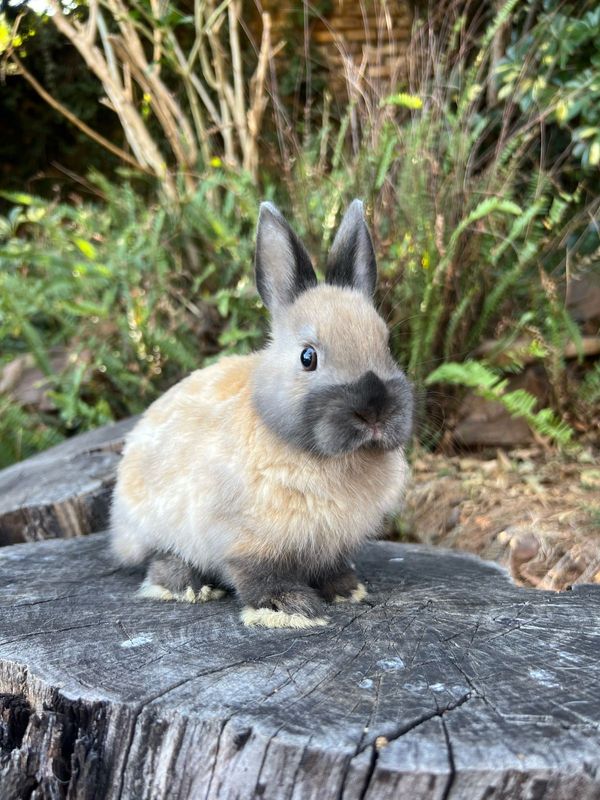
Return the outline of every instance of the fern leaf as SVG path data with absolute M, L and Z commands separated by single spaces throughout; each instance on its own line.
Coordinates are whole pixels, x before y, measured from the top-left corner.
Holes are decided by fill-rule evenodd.
M 440 366 L 429 375 L 425 382 L 427 386 L 436 383 L 447 383 L 464 386 L 473 389 L 476 394 L 486 399 L 501 403 L 512 416 L 523 418 L 534 431 L 553 440 L 562 447 L 569 445 L 573 437 L 573 430 L 567 423 L 557 417 L 551 409 L 546 408 L 536 412 L 534 410 L 537 400 L 534 395 L 522 389 L 506 392 L 507 382 L 496 372 L 480 362 L 474 361 L 467 361 L 463 363 L 450 362 Z

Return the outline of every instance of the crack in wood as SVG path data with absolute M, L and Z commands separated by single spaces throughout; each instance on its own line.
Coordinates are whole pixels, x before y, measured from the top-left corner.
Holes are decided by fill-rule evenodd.
M 13 750 L 20 748 L 33 710 L 30 704 L 24 696 L 19 694 L 0 693 L 0 760 L 8 755 Z
M 365 800 L 365 799 L 370 788 L 371 784 L 376 768 L 379 754 L 375 746 L 373 746 L 371 752 L 370 759 L 366 773 L 364 783 L 358 798 L 358 800 Z
M 446 728 L 443 718 L 446 714 L 463 705 L 472 697 L 472 693 L 468 692 L 456 701 L 444 707 L 423 715 L 409 724 L 402 726 L 395 731 L 385 734 L 386 746 L 415 730 L 427 722 L 437 717 L 442 718 L 442 725 L 445 732 Z M 358 800 L 366 800 L 372 781 L 376 771 L 379 757 L 379 750 L 376 743 L 358 749 L 357 756 L 370 747 L 371 756 L 363 787 L 359 796 Z M 454 764 L 449 740 L 447 736 L 448 757 L 450 772 L 448 785 L 442 800 L 447 800 L 448 794 L 454 775 Z
M 118 799 L 123 796 L 123 790 L 127 773 L 127 769 L 136 733 L 137 725 L 143 710 L 145 704 L 140 704 L 138 708 L 134 712 L 134 716 L 131 722 L 123 757 L 117 795 Z
M 214 759 L 212 764 L 210 777 L 205 797 L 205 800 L 209 800 L 210 796 L 210 792 L 214 778 L 217 766 L 222 737 L 226 726 L 230 722 L 231 718 L 230 716 L 222 722 L 218 736 L 216 746 Z
M 441 724 L 447 749 L 449 773 L 447 781 L 441 800 L 448 800 L 455 779 L 456 773 L 453 751 L 448 728 L 444 719 L 442 717 Z
M 388 744 L 392 742 L 412 731 L 435 717 L 442 717 L 467 702 L 473 696 L 471 690 L 459 699 L 446 705 L 442 708 L 437 707 L 435 710 L 424 714 L 408 724 L 400 726 L 394 731 L 384 733 Z M 365 745 L 363 748 L 359 749 L 358 754 L 359 754 L 372 745 Z
M 98 623 L 89 623 L 82 625 L 74 625 L 62 628 L 56 628 L 49 630 L 41 630 L 21 635 L 11 639 L 0 641 L 0 647 L 11 644 L 24 641 L 28 639 L 37 637 L 39 636 L 48 635 L 49 632 L 54 634 L 68 632 L 75 630 L 80 630 L 88 628 L 97 627 Z

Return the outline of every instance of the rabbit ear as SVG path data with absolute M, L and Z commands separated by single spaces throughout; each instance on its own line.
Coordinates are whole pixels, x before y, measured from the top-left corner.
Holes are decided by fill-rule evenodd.
M 264 303 L 270 311 L 290 303 L 303 291 L 316 285 L 317 281 L 310 258 L 306 250 L 283 216 L 275 206 L 267 202 L 262 202 L 260 208 L 256 242 L 255 262 L 256 282 L 258 291 Z
M 371 237 L 365 221 L 363 204 L 361 200 L 355 199 L 350 205 L 344 216 L 336 235 L 328 258 L 326 279 L 328 283 L 351 288 L 358 289 L 371 298 L 375 290 L 377 275 L 376 259 Z

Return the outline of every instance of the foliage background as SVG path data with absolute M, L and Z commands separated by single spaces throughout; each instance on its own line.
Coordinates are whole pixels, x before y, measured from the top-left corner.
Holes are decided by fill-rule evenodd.
M 1 142 L 2 213 L 0 224 L 0 464 L 7 464 L 74 433 L 139 411 L 183 374 L 225 352 L 245 352 L 261 344 L 266 320 L 252 284 L 253 231 L 260 199 L 272 199 L 281 206 L 316 257 L 323 258 L 345 205 L 356 195 L 366 199 L 380 261 L 379 307 L 391 326 L 394 353 L 423 391 L 420 439 L 434 448 L 443 434 L 443 416 L 456 384 L 492 394 L 546 437 L 567 446 L 577 432 L 593 431 L 599 419 L 600 371 L 597 360 L 584 358 L 584 336 L 598 337 L 598 319 L 580 326 L 566 304 L 568 281 L 598 271 L 598 172 L 600 160 L 600 12 L 595 3 L 524 0 L 476 5 L 457 1 L 416 8 L 407 72 L 392 85 L 358 78 L 348 66 L 345 94 L 328 92 L 326 70 L 311 50 L 310 27 L 327 13 L 327 6 L 311 6 L 297 23 L 308 36 L 297 49 L 273 56 L 278 42 L 268 41 L 268 65 L 260 88 L 261 42 L 268 20 L 253 34 L 257 11 L 247 4 L 173 3 L 159 7 L 142 0 L 127 5 L 127 21 L 139 34 L 145 60 L 179 104 L 176 110 L 165 108 L 140 77 L 128 99 L 165 166 L 138 163 L 122 117 L 100 104 L 106 89 L 56 23 L 56 17 L 40 17 L 25 5 L 4 9 L 2 109 L 15 134 Z M 207 90 L 225 123 L 205 125 L 210 109 L 182 69 L 177 47 L 191 60 L 193 52 L 222 53 L 222 73 Z M 551 387 L 550 406 L 543 414 L 531 394 L 509 395 L 499 370 L 519 371 L 532 358 L 542 365 Z M 86 137 L 40 99 L 23 76 L 25 69 L 63 106 L 130 156 L 128 166 Z M 118 0 L 108 0 L 99 7 L 115 54 L 121 29 Z M 90 25 L 92 3 L 62 8 L 68 24 Z M 195 148 L 176 141 L 169 115 L 188 121 Z M 19 381 L 28 370 L 38 390 L 34 403 L 18 392 Z M 567 364 L 564 353 L 573 343 L 579 356 Z M 493 341 L 483 364 L 480 347 Z M 124 55 L 118 66 L 124 76 L 129 68 Z

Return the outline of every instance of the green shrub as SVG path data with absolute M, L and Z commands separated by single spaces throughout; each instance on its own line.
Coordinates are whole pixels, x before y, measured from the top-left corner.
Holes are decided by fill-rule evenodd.
M 573 154 L 584 169 L 597 168 L 600 163 L 600 7 L 593 0 L 571 3 L 560 0 L 544 0 L 534 25 L 524 32 L 520 32 L 519 20 L 515 20 L 513 38 L 497 71 L 501 86 L 499 98 L 515 98 L 522 112 L 528 114 L 542 110 L 565 135 L 556 137 L 554 148 L 563 150 L 570 142 L 573 146 Z M 534 9 L 534 0 L 529 0 L 522 9 L 522 19 L 526 21 Z
M 392 350 L 417 384 L 423 385 L 435 369 L 473 356 L 484 339 L 493 338 L 501 348 L 524 332 L 537 342 L 555 391 L 554 405 L 559 410 L 565 405 L 563 349 L 567 340 L 579 341 L 579 332 L 563 304 L 566 263 L 574 269 L 597 249 L 598 196 L 589 192 L 589 169 L 575 168 L 571 153 L 546 163 L 544 131 L 555 118 L 556 98 L 540 111 L 534 104 L 521 108 L 533 75 L 556 76 L 555 63 L 524 59 L 517 30 L 506 60 L 521 58 L 521 72 L 500 71 L 501 96 L 497 106 L 487 101 L 487 87 L 497 78 L 491 44 L 510 21 L 514 0 L 508 0 L 466 56 L 460 58 L 447 40 L 420 55 L 420 81 L 398 87 L 389 97 L 351 100 L 337 124 L 323 110 L 323 124 L 312 131 L 278 131 L 289 153 L 296 154 L 279 169 L 267 169 L 268 146 L 264 147 L 261 183 L 212 159 L 210 168 L 179 179 L 176 202 L 166 202 L 156 187 L 125 179 L 118 187 L 97 175 L 93 179 L 104 200 L 71 206 L 22 195 L 7 196 L 14 206 L 0 222 L 0 365 L 29 352 L 49 381 L 56 412 L 32 415 L 16 406 L 12 423 L 0 417 L 4 464 L 48 442 L 45 436 L 61 436 L 142 410 L 159 393 L 188 371 L 207 362 L 221 352 L 245 352 L 261 342 L 264 316 L 252 282 L 253 231 L 261 197 L 277 201 L 316 256 L 326 254 L 345 206 L 355 195 L 365 198 L 375 234 L 380 266 L 379 306 L 390 325 Z M 496 373 L 487 390 L 558 440 L 567 437 L 555 418 L 534 412 L 528 397 L 507 397 Z M 53 373 L 52 347 L 65 347 L 71 355 L 63 371 Z
M 97 176 L 95 181 L 106 197 L 104 204 L 58 205 L 27 195 L 4 195 L 16 204 L 7 216 L 0 219 L 0 366 L 25 353 L 33 354 L 37 366 L 50 383 L 50 397 L 59 415 L 36 415 L 29 425 L 15 422 L 15 417 L 0 415 L 3 464 L 48 443 L 53 427 L 59 436 L 82 430 L 143 410 L 161 391 L 220 351 L 246 352 L 262 337 L 261 315 L 253 287 L 252 270 L 253 229 L 258 205 L 251 186 L 242 178 L 232 179 L 217 169 L 201 182 L 197 191 L 177 210 L 169 210 L 156 201 L 149 202 L 126 182 L 117 188 Z M 61 374 L 54 374 L 49 351 L 57 346 L 67 348 L 70 356 Z

